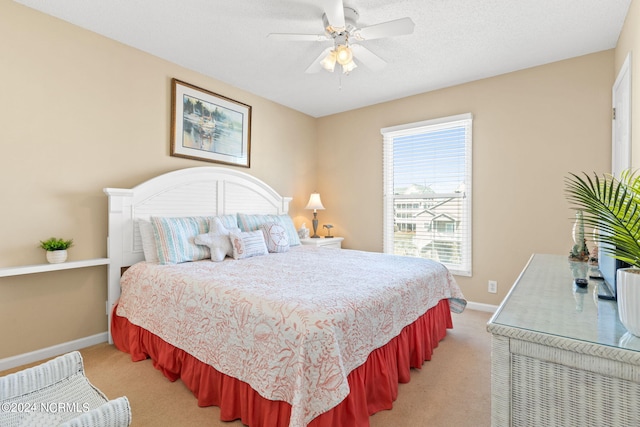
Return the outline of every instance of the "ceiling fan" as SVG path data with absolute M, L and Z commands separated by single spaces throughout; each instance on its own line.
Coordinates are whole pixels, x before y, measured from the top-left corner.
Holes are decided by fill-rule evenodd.
M 268 37 L 275 40 L 292 41 L 333 41 L 333 46 L 325 49 L 304 72 L 309 73 L 314 73 L 324 69 L 333 73 L 337 62 L 342 68 L 343 73 L 347 74 L 357 67 L 354 58 L 367 67 L 376 71 L 386 66 L 386 61 L 359 43 L 363 41 L 410 34 L 414 31 L 414 22 L 408 17 L 381 23 L 361 28 L 357 24 L 359 13 L 353 8 L 344 6 L 343 0 L 324 0 L 324 12 L 322 16 L 324 27 L 324 33 L 314 34 L 270 33 Z

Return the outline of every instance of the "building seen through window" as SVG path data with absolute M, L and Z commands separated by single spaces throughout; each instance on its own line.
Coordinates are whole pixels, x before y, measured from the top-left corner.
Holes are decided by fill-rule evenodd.
M 471 275 L 471 114 L 457 116 L 383 129 L 385 198 L 384 239 L 385 252 L 402 255 L 417 256 L 435 260 L 444 264 L 456 274 Z

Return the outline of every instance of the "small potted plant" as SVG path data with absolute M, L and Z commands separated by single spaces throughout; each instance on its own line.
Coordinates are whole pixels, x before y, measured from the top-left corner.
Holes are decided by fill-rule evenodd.
M 66 240 L 59 238 L 52 237 L 44 241 L 40 241 L 40 247 L 46 251 L 46 258 L 49 263 L 61 263 L 66 261 L 67 257 L 67 249 L 73 245 L 73 239 Z

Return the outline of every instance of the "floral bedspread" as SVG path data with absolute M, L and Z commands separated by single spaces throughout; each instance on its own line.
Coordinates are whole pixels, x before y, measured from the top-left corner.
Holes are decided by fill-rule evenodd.
M 182 349 L 221 372 L 245 382 L 267 399 L 285 401 L 292 405 L 290 427 L 300 427 L 340 403 L 349 393 L 347 377 L 352 370 L 364 363 L 371 352 L 385 344 L 442 299 L 450 299 L 452 311 L 462 311 L 466 303 L 460 289 L 447 269 L 438 263 L 422 259 L 351 250 L 298 246 L 285 253 L 277 253 L 240 260 L 227 259 L 221 263 L 206 260 L 175 265 L 163 265 L 141 262 L 129 268 L 121 279 L 122 294 L 118 305 L 117 314 Z

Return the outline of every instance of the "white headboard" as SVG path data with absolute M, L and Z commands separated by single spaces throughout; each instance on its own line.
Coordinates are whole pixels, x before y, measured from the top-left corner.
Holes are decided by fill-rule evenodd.
M 291 198 L 281 196 L 272 188 L 262 181 L 246 173 L 222 167 L 195 167 L 166 173 L 142 183 L 131 189 L 105 188 L 104 192 L 109 196 L 108 211 L 108 255 L 110 262 L 108 273 L 108 291 L 107 312 L 109 320 L 109 339 L 111 343 L 111 313 L 120 295 L 120 278 L 123 267 L 127 267 L 144 259 L 139 231 L 135 220 L 139 218 L 147 219 L 151 216 L 209 216 L 231 214 L 239 212 L 253 214 L 287 214 Z

